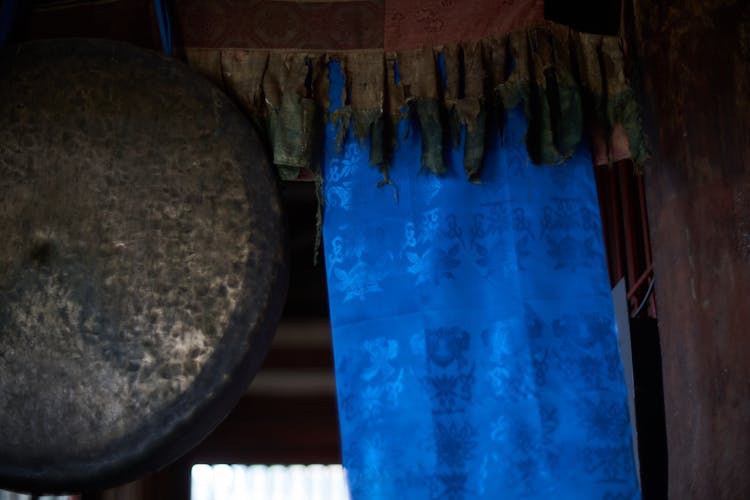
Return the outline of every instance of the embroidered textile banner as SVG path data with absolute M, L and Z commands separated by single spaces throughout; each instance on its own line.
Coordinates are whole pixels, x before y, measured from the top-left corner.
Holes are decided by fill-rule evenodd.
M 368 136 L 374 146 L 369 161 L 388 166 L 394 141 L 392 121 L 400 120 L 403 105 L 422 122 L 425 167 L 442 172 L 442 150 L 457 128 L 466 125 L 469 135 L 465 169 L 469 179 L 479 178 L 487 116 L 523 103 L 529 127 L 527 147 L 534 163 L 554 165 L 571 155 L 583 135 L 591 135 L 597 163 L 607 163 L 630 157 L 640 164 L 649 156 L 636 102 L 626 77 L 623 48 L 618 37 L 582 33 L 543 19 L 543 0 L 472 0 L 417 0 L 406 2 L 391 0 L 186 0 L 170 3 L 175 53 L 227 91 L 251 116 L 267 139 L 281 179 L 312 178 L 319 169 L 318 133 L 330 119 L 354 128 L 355 134 Z M 36 0 L 27 23 L 28 38 L 71 36 L 114 38 L 158 48 L 159 0 Z M 326 78 L 318 78 L 332 59 L 343 63 L 347 77 L 348 103 L 335 117 L 330 114 Z M 393 74 L 394 63 L 399 65 L 401 82 Z M 439 60 L 444 61 L 444 74 L 440 75 Z
M 336 149 L 336 132 L 331 124 L 326 129 L 324 176 L 325 213 L 323 226 L 344 461 L 354 499 L 640 499 L 634 465 L 623 372 L 619 355 L 590 154 L 582 147 L 566 164 L 550 168 L 531 166 L 524 143 L 525 119 L 522 110 L 511 110 L 501 140 L 496 135 L 488 145 L 481 185 L 465 182 L 460 148 L 452 152 L 444 178 L 419 172 L 421 141 L 416 124 L 405 119 L 399 125 L 399 143 L 390 172 L 391 185 L 376 187 L 382 175 L 369 165 L 369 145 L 350 136 L 339 153 Z M 337 64 L 331 64 L 332 96 L 337 96 L 343 81 Z
M 175 3 L 175 18 L 181 33 L 184 47 L 283 48 L 341 50 L 383 48 L 384 10 L 383 0 L 195 0 L 181 0 Z
M 487 122 L 522 104 L 528 123 L 526 146 L 531 160 L 538 165 L 558 164 L 573 155 L 587 131 L 596 130 L 604 162 L 630 155 L 637 164 L 647 159 L 648 153 L 637 103 L 624 71 L 624 56 L 620 38 L 577 33 L 564 26 L 544 22 L 499 36 L 472 42 L 393 52 L 378 50 L 340 52 L 227 49 L 189 49 L 186 54 L 191 66 L 222 85 L 268 135 L 274 160 L 284 180 L 296 179 L 300 169 L 318 166 L 320 157 L 315 146 L 326 122 L 332 121 L 344 129 L 352 128 L 357 138 L 371 141 L 370 163 L 385 166 L 390 165 L 393 147 L 399 142 L 394 125 L 406 114 L 416 117 L 422 130 L 422 165 L 439 175 L 444 171 L 443 152 L 463 126 L 467 131 L 467 145 L 464 163 L 466 174 L 472 181 L 480 177 Z M 332 60 L 341 64 L 346 76 L 346 92 L 332 107 L 328 92 L 327 66 Z
M 469 2 L 457 0 L 385 0 L 384 45 L 387 51 L 421 48 L 468 41 L 473 41 L 510 32 L 544 19 L 544 0 L 473 0 Z

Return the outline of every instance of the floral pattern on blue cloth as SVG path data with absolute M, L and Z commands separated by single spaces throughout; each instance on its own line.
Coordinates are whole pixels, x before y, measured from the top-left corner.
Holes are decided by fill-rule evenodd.
M 461 147 L 450 153 L 448 175 L 440 177 L 420 171 L 420 130 L 406 119 L 398 126 L 401 137 L 389 174 L 393 184 L 377 187 L 382 175 L 369 164 L 369 145 L 349 136 L 340 152 L 336 150 L 336 130 L 327 126 L 323 173 L 325 205 L 323 231 L 335 359 L 343 456 L 353 499 L 575 499 L 628 500 L 640 498 L 633 453 L 625 387 L 606 266 L 591 158 L 585 147 L 562 166 L 538 167 L 530 164 L 524 142 L 525 121 L 522 111 L 509 112 L 504 129 L 487 148 L 481 184 L 468 183 L 463 174 Z M 338 64 L 330 64 L 332 97 L 342 90 Z

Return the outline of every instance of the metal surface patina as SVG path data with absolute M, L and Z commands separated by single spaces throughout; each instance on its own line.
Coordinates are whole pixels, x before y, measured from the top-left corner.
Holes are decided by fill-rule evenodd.
M 181 64 L 126 44 L 105 41 L 61 40 L 29 43 L 0 52 L 0 487 L 41 491 L 73 491 L 120 483 L 167 464 L 196 444 L 225 416 L 262 363 L 282 307 L 287 283 L 282 217 L 276 179 L 256 133 L 235 106 L 218 90 Z

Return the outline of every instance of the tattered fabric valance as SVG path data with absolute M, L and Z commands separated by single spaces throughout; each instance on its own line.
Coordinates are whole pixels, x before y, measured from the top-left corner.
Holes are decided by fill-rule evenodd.
M 325 120 L 336 124 L 341 140 L 350 129 L 357 138 L 371 140 L 370 164 L 387 169 L 397 142 L 396 123 L 403 118 L 413 119 L 422 131 L 422 166 L 437 174 L 445 173 L 444 148 L 458 143 L 465 130 L 464 165 L 467 176 L 474 181 L 480 174 L 490 122 L 502 123 L 505 111 L 522 105 L 528 124 L 525 140 L 530 159 L 540 165 L 558 164 L 571 156 L 587 132 L 592 136 L 595 162 L 603 163 L 630 156 L 638 164 L 648 155 L 633 93 L 625 76 L 622 45 L 619 37 L 585 34 L 546 21 L 497 37 L 471 42 L 392 52 L 380 49 L 339 51 L 221 48 L 186 48 L 189 64 L 227 89 L 267 134 L 275 163 L 284 179 L 295 179 L 302 168 L 314 167 L 318 163 L 320 138 Z M 345 74 L 345 92 L 340 106 L 330 112 L 328 66 L 331 61 L 339 62 Z

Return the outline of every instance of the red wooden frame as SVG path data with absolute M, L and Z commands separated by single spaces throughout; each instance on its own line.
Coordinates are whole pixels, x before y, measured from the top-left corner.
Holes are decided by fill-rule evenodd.
M 626 281 L 627 297 L 631 315 L 645 315 L 656 318 L 656 303 L 653 292 L 654 280 L 653 262 L 649 232 L 643 176 L 636 173 L 633 161 L 623 160 L 608 166 L 602 166 L 595 169 L 604 236 L 611 284 L 613 286 L 624 277 Z

